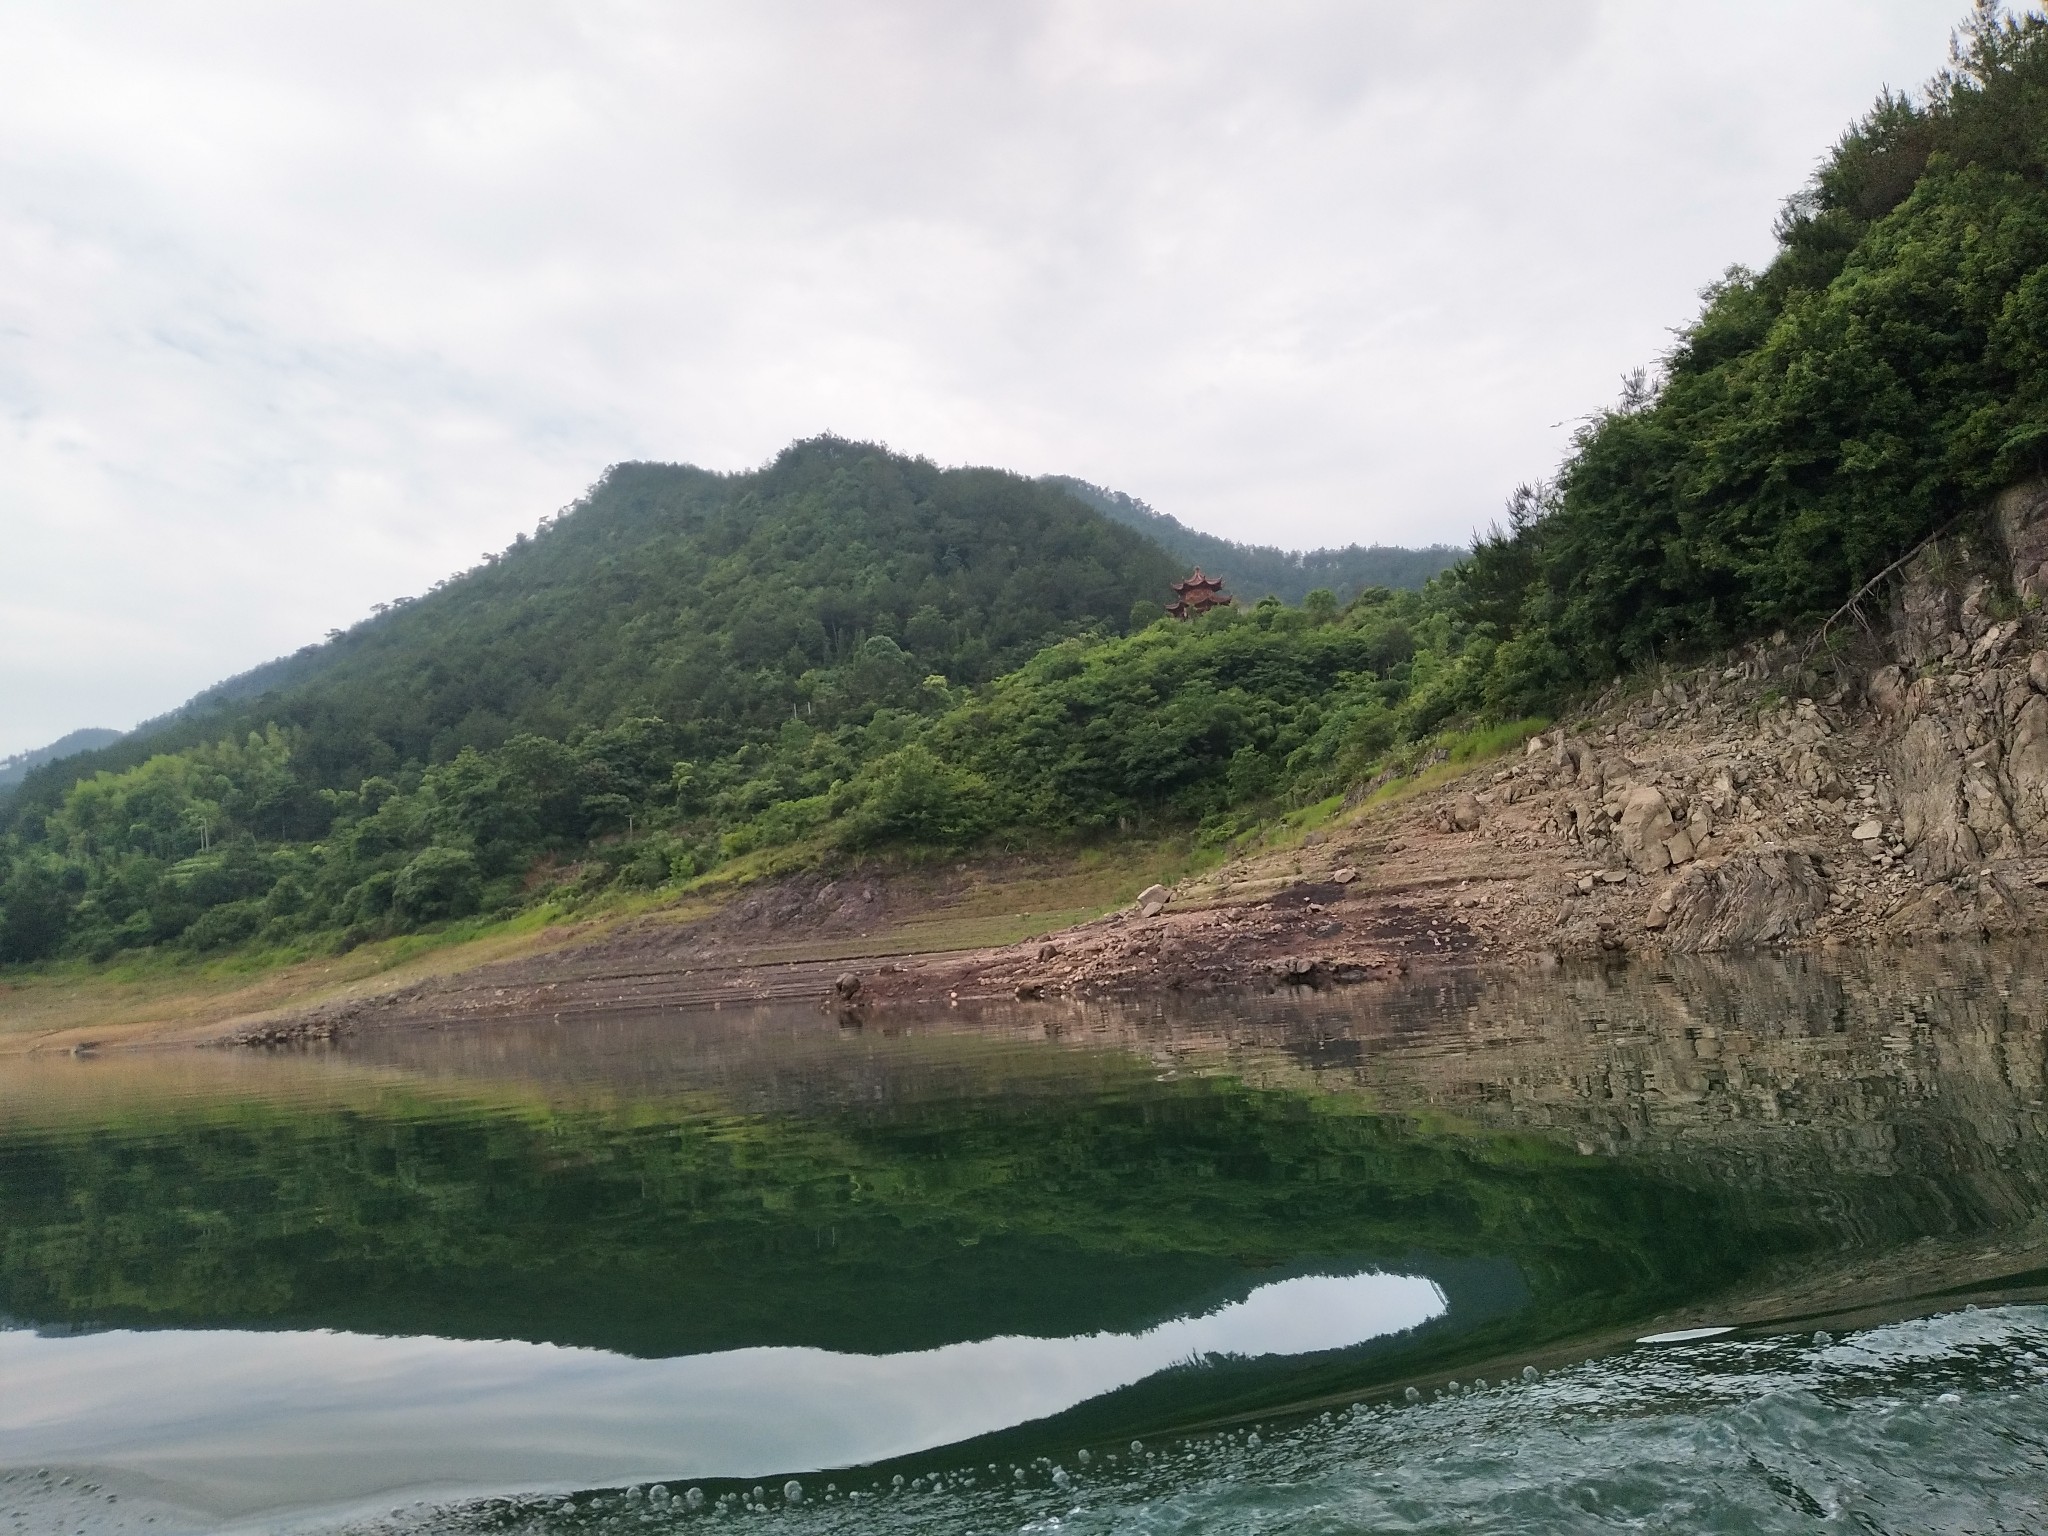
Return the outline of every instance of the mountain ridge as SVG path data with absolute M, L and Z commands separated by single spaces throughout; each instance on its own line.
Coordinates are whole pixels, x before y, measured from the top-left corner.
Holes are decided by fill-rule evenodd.
M 31 749 L 0 759 L 0 795 L 22 781 L 30 771 L 43 765 L 110 745 L 127 733 L 111 729 L 90 727 L 74 730 L 42 747 Z
M 1468 553 L 1467 547 L 1441 544 L 1418 547 L 1358 544 L 1302 550 L 1242 543 L 1196 529 L 1134 497 L 1075 477 L 1052 475 L 1040 478 L 1069 492 L 1110 518 L 1143 533 L 1192 566 L 1226 578 L 1227 588 L 1240 598 L 1253 601 L 1269 595 L 1289 604 L 1300 604 L 1311 590 L 1326 589 L 1343 604 L 1371 586 L 1418 591 L 1432 578 L 1454 565 Z

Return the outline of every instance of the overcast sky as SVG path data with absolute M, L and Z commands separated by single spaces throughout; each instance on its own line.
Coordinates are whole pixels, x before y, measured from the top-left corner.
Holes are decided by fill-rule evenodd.
M 1774 210 L 1881 85 L 1916 86 L 1939 65 L 1963 0 L 1553 0 L 1452 4 L 1368 0 L 607 3 L 11 3 L 0 16 L 0 755 L 89 724 L 124 727 L 463 566 L 570 501 L 611 461 L 652 458 L 742 469 L 825 429 L 938 459 L 1086 476 L 1222 535 L 1286 544 L 1460 541 L 1559 457 L 1571 420 L 1613 399 L 1623 371 L 1656 355 L 1728 263 L 1766 259 Z

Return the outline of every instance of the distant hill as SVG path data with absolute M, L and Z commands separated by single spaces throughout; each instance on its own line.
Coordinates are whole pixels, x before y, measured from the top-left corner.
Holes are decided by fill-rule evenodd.
M 49 745 L 0 759 L 0 797 L 8 794 L 34 769 L 44 764 L 110 745 L 121 738 L 123 733 L 105 728 L 84 728 L 69 733 Z
M 1045 482 L 1060 487 L 1123 525 L 1142 532 L 1173 554 L 1184 567 L 1201 566 L 1208 574 L 1224 576 L 1229 591 L 1249 601 L 1269 594 L 1297 605 L 1309 591 L 1325 587 L 1346 603 L 1361 590 L 1377 586 L 1400 590 L 1420 590 L 1430 578 L 1456 564 L 1468 552 L 1460 546 L 1438 545 L 1416 548 L 1353 545 L 1304 551 L 1240 543 L 1196 530 L 1126 494 L 1071 477 L 1048 476 Z
M 1014 668 L 1047 643 L 1088 630 L 1123 631 L 1138 598 L 1162 599 L 1181 562 L 1138 532 L 1107 520 L 1065 488 L 990 469 L 951 469 L 829 436 L 795 444 L 759 471 L 725 475 L 673 464 L 615 465 L 580 502 L 497 556 L 328 640 L 229 680 L 92 757 L 35 774 L 10 810 L 20 817 L 53 806 L 67 785 L 96 770 L 131 768 L 152 754 L 244 735 L 272 723 L 299 734 L 293 760 L 320 785 L 338 787 L 453 758 L 462 747 L 494 748 L 521 731 L 556 737 L 638 716 L 658 716 L 680 730 L 680 756 L 716 756 L 769 737 L 795 714 L 821 725 L 905 700 L 923 677 L 977 685 Z

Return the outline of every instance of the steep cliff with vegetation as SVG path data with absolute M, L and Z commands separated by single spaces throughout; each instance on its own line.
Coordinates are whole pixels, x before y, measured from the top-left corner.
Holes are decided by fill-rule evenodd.
M 1985 513 L 1995 493 L 2048 463 L 2048 22 L 2005 18 L 1987 2 L 1957 35 L 1952 62 L 1917 101 L 1886 93 L 1782 212 L 1777 257 L 1761 271 L 1730 269 L 1659 367 L 1631 378 L 1620 403 L 1588 423 L 1553 481 L 1518 492 L 1508 519 L 1457 574 L 1457 603 L 1481 640 L 1468 651 L 1471 702 L 1514 709 L 1661 659 L 1692 656 L 1779 628 L 1814 625 L 1919 542 L 1960 516 Z
M 1462 736 L 1571 713 L 1617 679 L 1690 668 L 1687 699 L 1729 646 L 1779 634 L 1770 686 L 1854 709 L 1941 659 L 1891 654 L 1867 630 L 1911 558 L 1955 552 L 1953 579 L 1934 585 L 1971 609 L 1947 631 L 1969 652 L 1993 627 L 2019 623 L 2038 599 L 2026 554 L 1992 508 L 2048 462 L 2048 20 L 1981 7 L 1958 33 L 1952 62 L 1917 99 L 1884 95 L 1785 206 L 1777 255 L 1762 271 L 1731 270 L 1656 368 L 1633 377 L 1615 406 L 1587 420 L 1561 468 L 1511 499 L 1506 522 L 1422 592 L 1369 588 L 1248 602 L 1185 624 L 1158 619 L 1153 605 L 1178 564 L 1053 483 L 954 470 L 834 440 L 798 445 L 758 475 L 719 476 L 651 465 L 616 469 L 571 516 L 417 602 L 226 687 L 217 699 L 78 765 L 32 774 L 13 803 L 0 889 L 0 962 L 177 945 L 352 943 L 469 914 L 575 901 L 612 886 L 671 886 L 766 849 L 826 863 L 868 850 L 1027 847 L 1173 829 L 1221 848 L 1279 815 L 1438 760 Z M 1928 792 L 1975 816 L 1943 750 L 1886 771 L 1898 795 Z M 2019 753 L 2018 714 L 1980 743 L 1966 723 L 1957 750 Z M 2029 627 L 1999 629 L 1998 655 L 2024 656 Z M 1890 856 L 1922 859 L 1905 824 Z

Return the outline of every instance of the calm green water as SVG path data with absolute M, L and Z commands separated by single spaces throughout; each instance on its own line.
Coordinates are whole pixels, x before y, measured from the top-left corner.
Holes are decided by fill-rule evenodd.
M 1895 963 L 1705 962 L 1671 970 L 1467 976 L 1412 986 L 1130 1008 L 1048 1005 L 859 1020 L 799 1008 L 469 1025 L 278 1056 L 208 1050 L 0 1064 L 0 1532 L 219 1530 L 571 1531 L 767 1520 L 811 1530 L 2048 1530 L 2048 965 L 1974 950 Z

